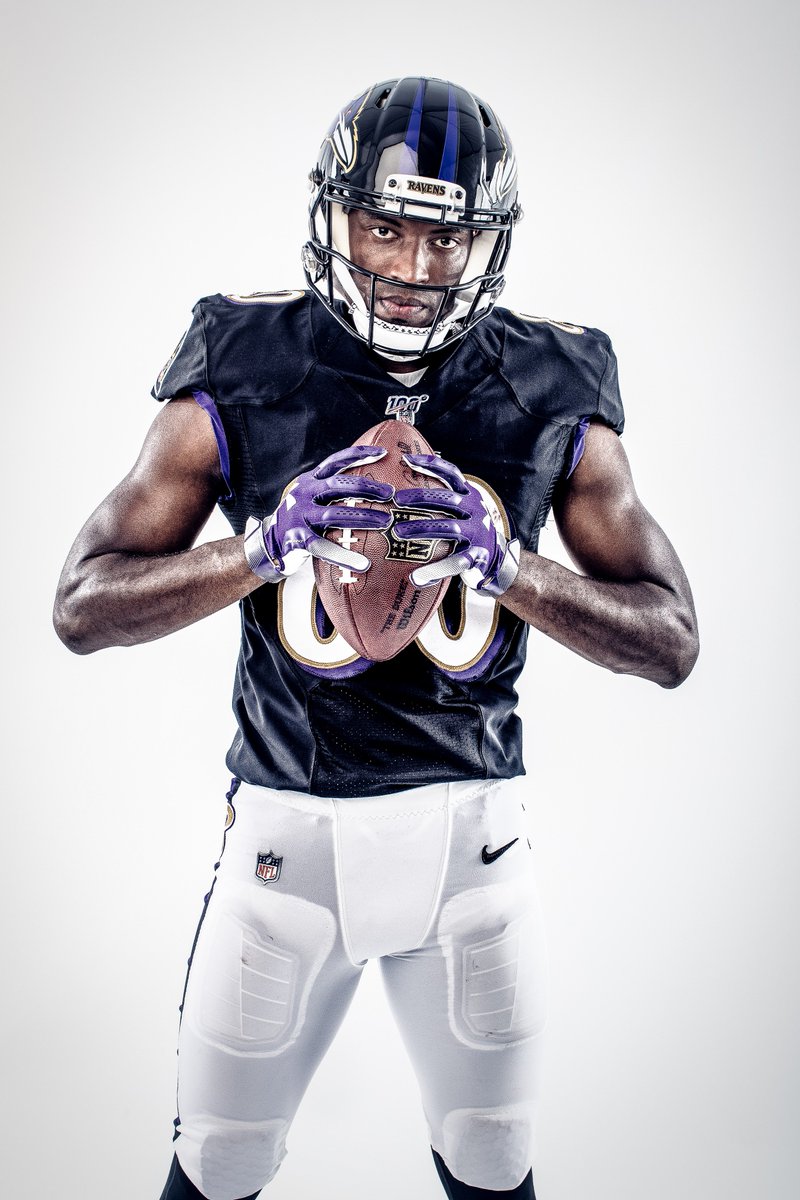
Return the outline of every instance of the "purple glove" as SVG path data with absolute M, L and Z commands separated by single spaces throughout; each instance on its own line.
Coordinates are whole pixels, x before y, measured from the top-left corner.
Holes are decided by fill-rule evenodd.
M 263 521 L 251 516 L 246 523 L 244 548 L 248 563 L 253 571 L 263 579 L 275 583 L 293 574 L 311 555 L 361 573 L 372 565 L 367 557 L 321 536 L 326 528 L 387 530 L 391 522 L 391 514 L 356 506 L 329 503 L 342 500 L 356 500 L 390 502 L 395 491 L 391 485 L 360 477 L 337 473 L 375 462 L 384 457 L 387 451 L 375 446 L 354 446 L 333 454 L 312 470 L 299 476 L 272 515 Z
M 402 539 L 439 538 L 456 542 L 455 552 L 440 561 L 415 569 L 409 577 L 416 587 L 430 586 L 449 576 L 460 574 L 465 584 L 474 590 L 496 597 L 507 591 L 518 574 L 520 546 L 518 539 L 507 540 L 502 530 L 495 524 L 480 492 L 467 480 L 456 466 L 435 455 L 403 455 L 404 461 L 416 471 L 441 481 L 449 490 L 429 488 L 402 489 L 396 492 L 395 503 L 398 508 L 439 510 L 448 515 L 440 518 L 424 518 L 396 523 L 393 531 Z

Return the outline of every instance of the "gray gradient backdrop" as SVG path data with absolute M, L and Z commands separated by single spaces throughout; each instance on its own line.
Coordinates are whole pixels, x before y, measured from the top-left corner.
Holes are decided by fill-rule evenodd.
M 403 72 L 448 75 L 488 97 L 506 119 L 519 152 L 526 213 L 512 257 L 506 303 L 528 312 L 598 325 L 614 336 L 629 421 L 624 439 L 644 501 L 671 535 L 694 583 L 704 642 L 695 675 L 676 693 L 603 672 L 534 635 L 522 691 L 535 848 L 552 949 L 553 987 L 549 1065 L 536 1178 L 541 1200 L 791 1200 L 799 1194 L 796 727 L 797 593 L 794 469 L 797 311 L 796 8 L 773 0 L 655 4 L 611 0 L 568 4 L 296 5 L 37 1 L 4 5 L 2 48 L 3 428 L 3 703 L 5 823 L 2 886 L 2 1193 L 17 1200 L 155 1200 L 170 1158 L 176 1016 L 186 957 L 220 838 L 237 614 L 232 609 L 162 643 L 79 660 L 61 647 L 50 629 L 51 594 L 71 540 L 91 509 L 128 469 L 156 408 L 147 392 L 201 293 L 298 286 L 308 172 L 328 121 L 366 83 Z M 270 1200 L 437 1198 L 414 1082 L 373 973 L 369 972 L 349 1019 L 306 1098 Z M 551 527 L 541 551 L 563 557 Z

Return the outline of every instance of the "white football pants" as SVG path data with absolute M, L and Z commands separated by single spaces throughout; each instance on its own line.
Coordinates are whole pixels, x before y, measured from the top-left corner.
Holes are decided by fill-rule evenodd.
M 234 798 L 223 852 L 192 956 L 180 1030 L 177 1155 L 186 1174 L 209 1200 L 233 1200 L 258 1191 L 274 1176 L 285 1153 L 285 1138 L 302 1095 L 348 1009 L 366 959 L 379 958 L 391 1006 L 418 1078 L 432 1144 L 457 1180 L 499 1192 L 517 1187 L 531 1166 L 547 988 L 544 937 L 522 802 L 524 780 L 431 785 L 381 797 L 326 799 L 242 784 Z

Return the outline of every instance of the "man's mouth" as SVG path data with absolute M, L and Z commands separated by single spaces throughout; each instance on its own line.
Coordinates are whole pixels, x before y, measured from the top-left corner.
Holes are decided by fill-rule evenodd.
M 428 324 L 432 319 L 431 305 L 412 296 L 397 293 L 376 297 L 375 305 L 376 315 L 387 321 L 405 323 L 418 326 Z

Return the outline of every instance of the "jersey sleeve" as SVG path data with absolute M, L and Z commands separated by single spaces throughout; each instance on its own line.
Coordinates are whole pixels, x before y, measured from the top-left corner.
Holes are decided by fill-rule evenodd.
M 182 392 L 198 390 L 206 392 L 210 391 L 207 378 L 207 356 L 202 305 L 200 301 L 194 308 L 191 323 L 162 369 L 151 391 L 152 396 L 159 401 L 167 400 Z
M 624 426 L 624 413 L 619 388 L 617 361 L 611 342 L 603 334 L 603 346 L 606 356 L 605 366 L 600 381 L 598 392 L 596 413 L 590 415 L 608 425 L 618 434 L 622 433 Z
M 624 427 L 624 413 L 619 390 L 616 356 L 607 335 L 597 333 L 599 342 L 605 354 L 605 365 L 601 375 L 597 395 L 596 411 L 583 415 L 573 431 L 565 477 L 569 479 L 584 454 L 586 434 L 591 421 L 596 420 L 606 424 L 620 436 Z

